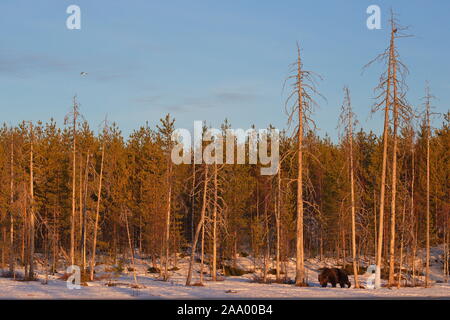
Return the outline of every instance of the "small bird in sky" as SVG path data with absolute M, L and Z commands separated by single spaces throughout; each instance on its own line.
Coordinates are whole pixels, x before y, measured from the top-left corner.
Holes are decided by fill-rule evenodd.
M 89 73 L 85 72 L 81 72 L 80 74 L 81 76 L 85 76 Z

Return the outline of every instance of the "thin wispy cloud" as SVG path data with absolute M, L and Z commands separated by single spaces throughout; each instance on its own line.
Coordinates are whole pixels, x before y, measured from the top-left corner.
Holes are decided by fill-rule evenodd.
M 28 77 L 39 74 L 57 72 L 68 72 L 75 69 L 76 65 L 73 61 L 66 61 L 62 59 L 40 54 L 28 54 L 22 55 L 8 54 L 0 54 L 0 77 L 2 74 L 11 77 Z
M 176 101 L 172 101 L 170 96 L 159 95 L 143 96 L 132 99 L 133 102 L 150 107 L 158 107 L 169 112 L 189 112 L 207 110 L 212 110 L 225 107 L 228 109 L 231 107 L 240 107 L 254 103 L 263 98 L 263 95 L 253 92 L 249 89 L 229 89 L 218 88 L 210 90 L 209 94 L 202 96 L 186 96 L 182 97 Z
M 154 96 L 150 96 L 140 97 L 132 99 L 133 102 L 145 105 L 148 105 L 156 103 L 159 101 L 160 101 L 161 97 L 160 95 L 152 95 Z
M 128 66 L 126 71 L 116 70 L 118 71 L 111 71 L 112 68 L 89 68 L 89 65 L 81 62 L 42 54 L 3 54 L 0 54 L 0 76 L 22 78 L 31 78 L 37 76 L 54 73 L 78 75 L 82 71 L 88 72 L 88 79 L 101 83 L 109 83 L 115 81 L 120 81 L 132 79 L 133 72 L 138 66 Z
M 229 103 L 250 102 L 257 100 L 257 99 L 261 97 L 257 95 L 256 94 L 247 92 L 240 92 L 225 91 L 221 92 L 218 92 L 214 94 L 215 99 L 220 102 Z

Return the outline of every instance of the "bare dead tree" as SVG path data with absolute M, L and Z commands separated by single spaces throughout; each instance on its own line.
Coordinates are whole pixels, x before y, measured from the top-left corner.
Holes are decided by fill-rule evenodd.
M 29 230 L 29 256 L 28 260 L 29 264 L 28 274 L 27 279 L 34 279 L 34 264 L 35 242 L 35 216 L 34 205 L 35 207 L 34 198 L 34 130 L 32 122 L 30 122 L 30 157 L 29 161 L 30 165 L 30 174 L 29 179 L 30 189 L 30 197 Z
M 15 264 L 15 258 L 14 235 L 14 214 L 13 210 L 14 196 L 14 130 L 12 127 L 11 130 L 10 155 L 10 200 L 9 204 L 10 224 L 10 255 L 9 270 L 11 274 L 14 274 Z
M 214 184 L 213 207 L 213 241 L 212 272 L 212 280 L 215 281 L 217 280 L 217 225 L 218 203 L 218 172 L 217 161 L 215 161 L 214 164 L 214 169 L 213 180 Z
M 355 288 L 359 288 L 358 273 L 358 265 L 356 253 L 356 214 L 355 191 L 354 165 L 353 142 L 353 128 L 355 125 L 355 116 L 352 110 L 350 92 L 347 86 L 344 89 L 344 102 L 342 107 L 342 111 L 340 119 L 340 124 L 344 127 L 345 133 L 345 137 L 349 148 L 348 153 L 349 164 L 350 186 L 351 211 L 352 249 L 352 255 L 354 278 L 355 284 Z
M 391 29 L 391 40 L 389 48 L 379 55 L 366 66 L 370 65 L 375 61 L 384 61 L 388 60 L 387 65 L 387 70 L 380 78 L 380 82 L 376 89 L 382 92 L 375 98 L 379 99 L 383 99 L 373 107 L 372 112 L 376 112 L 383 107 L 384 111 L 383 144 L 383 150 L 381 174 L 379 216 L 378 221 L 379 225 L 378 229 L 378 233 L 376 265 L 377 271 L 376 273 L 375 286 L 380 288 L 380 273 L 382 261 L 383 238 L 384 220 L 385 193 L 386 181 L 387 152 L 388 142 L 389 116 L 389 109 L 391 102 L 391 83 L 392 75 L 391 68 L 392 66 L 389 59 L 394 45 L 394 31 Z
M 277 190 L 275 198 L 275 211 L 276 233 L 276 278 L 278 282 L 280 279 L 280 255 L 281 221 L 281 187 L 282 175 L 282 171 L 281 160 L 278 165 L 277 182 Z
M 135 282 L 134 286 L 135 288 L 139 288 L 139 286 L 136 274 L 135 262 L 134 257 L 134 250 L 131 237 L 128 220 L 128 216 L 130 213 L 128 209 L 124 209 L 122 214 L 125 221 L 125 224 L 127 233 L 128 243 L 130 251 L 131 259 L 131 263 L 134 281 Z
M 408 72 L 408 70 L 404 64 L 400 61 L 400 57 L 394 42 L 394 46 L 390 58 L 392 66 L 392 89 L 393 95 L 392 100 L 393 128 L 393 139 L 391 187 L 391 219 L 389 261 L 389 286 L 394 285 L 395 261 L 396 220 L 396 209 L 397 205 L 396 201 L 397 197 L 397 167 L 398 145 L 398 130 L 402 122 L 408 122 L 412 113 L 411 108 L 405 100 L 406 89 L 405 76 Z M 392 13 L 391 24 L 391 29 L 396 30 L 394 33 L 394 38 L 405 37 L 406 35 L 400 32 L 406 28 L 399 27 L 395 20 L 394 16 Z
M 300 47 L 297 42 L 297 60 L 290 67 L 290 71 L 291 75 L 287 77 L 286 81 L 293 81 L 292 85 L 292 89 L 285 103 L 285 108 L 288 115 L 288 121 L 289 125 L 293 124 L 295 115 L 297 114 L 297 124 L 294 130 L 297 142 L 297 167 L 297 208 L 296 237 L 296 277 L 295 284 L 298 286 L 307 286 L 305 275 L 304 260 L 304 222 L 303 189 L 303 162 L 304 134 L 305 128 L 310 124 L 315 125 L 311 118 L 313 107 L 317 105 L 316 101 L 312 98 L 313 93 L 321 96 L 316 89 L 316 78 L 322 79 L 315 73 L 303 69 L 303 63 L 301 59 Z
M 205 164 L 204 177 L 204 183 L 202 200 L 202 204 L 200 220 L 198 223 L 195 234 L 191 249 L 191 254 L 188 271 L 186 282 L 186 286 L 191 286 L 192 274 L 193 268 L 195 260 L 195 254 L 199 236 L 204 224 L 206 212 L 207 201 L 208 179 L 209 179 L 208 174 L 208 166 L 209 165 Z
M 100 209 L 101 196 L 102 186 L 103 172 L 104 162 L 105 150 L 107 130 L 107 122 L 105 118 L 104 124 L 102 148 L 101 162 L 98 187 L 96 211 L 94 229 L 94 235 L 93 240 L 91 260 L 90 271 L 90 280 L 93 281 L 94 279 L 94 272 L 95 264 L 96 250 L 97 240 L 98 228 Z
M 75 223 L 76 201 L 76 155 L 77 125 L 77 120 L 79 116 L 79 105 L 77 101 L 77 96 L 75 95 L 73 99 L 72 111 L 65 117 L 65 123 L 69 123 L 69 117 L 71 117 L 72 123 L 72 159 L 72 207 L 71 220 L 70 243 L 70 253 L 71 265 L 75 265 Z
M 388 150 L 389 120 L 389 112 L 392 110 L 394 122 L 393 151 L 393 164 L 392 187 L 391 208 L 391 232 L 390 251 L 391 261 L 394 261 L 395 236 L 396 182 L 397 140 L 397 133 L 399 116 L 408 117 L 410 108 L 404 101 L 404 93 L 406 87 L 404 81 L 404 77 L 408 71 L 405 65 L 400 61 L 398 52 L 396 46 L 396 39 L 409 36 L 404 33 L 405 28 L 399 26 L 396 20 L 393 12 L 391 12 L 391 18 L 390 43 L 387 49 L 366 65 L 365 68 L 376 62 L 381 62 L 386 66 L 387 70 L 381 75 L 379 84 L 375 89 L 379 94 L 375 97 L 378 101 L 373 107 L 372 112 L 375 112 L 383 108 L 384 114 L 383 143 L 383 149 L 379 206 L 379 221 L 376 263 L 377 269 L 375 285 L 378 289 L 381 285 L 380 280 L 384 235 L 384 221 L 386 177 Z M 393 272 L 389 279 L 393 281 Z
M 87 206 L 88 184 L 89 165 L 90 157 L 90 152 L 88 149 L 86 156 L 86 163 L 85 170 L 84 185 L 82 189 L 84 189 L 84 195 L 82 213 L 82 224 L 81 228 L 82 232 L 81 237 L 81 244 L 82 262 L 82 267 L 85 272 L 87 263 L 86 259 L 87 245 L 86 247 L 87 235 Z
M 430 231 L 430 150 L 431 128 L 431 121 L 430 119 L 433 114 L 431 110 L 432 106 L 431 101 L 436 97 L 431 94 L 429 86 L 427 82 L 425 90 L 424 104 L 425 110 L 424 116 L 425 116 L 424 122 L 426 129 L 426 194 L 426 260 L 425 283 L 425 287 L 429 287 L 430 283 Z
M 170 225 L 171 217 L 172 195 L 172 162 L 170 158 L 170 153 L 168 153 L 168 159 L 167 182 L 168 186 L 167 201 L 166 220 L 165 241 L 165 249 L 164 270 L 163 279 L 168 281 L 169 277 L 168 266 L 169 262 L 170 244 Z

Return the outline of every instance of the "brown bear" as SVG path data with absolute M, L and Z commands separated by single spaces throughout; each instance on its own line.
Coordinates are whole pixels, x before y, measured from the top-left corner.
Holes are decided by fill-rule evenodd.
M 336 268 L 322 268 L 318 270 L 321 271 L 318 277 L 319 282 L 322 287 L 326 287 L 328 283 L 328 282 L 332 284 L 332 287 L 336 287 L 336 284 L 339 283 L 341 288 L 344 288 L 346 284 L 350 289 L 351 285 L 347 273 L 343 270 Z

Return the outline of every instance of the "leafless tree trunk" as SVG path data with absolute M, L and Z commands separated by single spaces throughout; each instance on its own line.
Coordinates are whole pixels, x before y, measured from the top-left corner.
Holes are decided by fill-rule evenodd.
M 385 113 L 383 135 L 383 153 L 382 162 L 381 179 L 380 192 L 379 219 L 378 237 L 377 250 L 377 258 L 376 262 L 377 270 L 381 270 L 382 259 L 383 241 L 384 219 L 385 192 L 386 178 L 387 153 L 388 141 L 389 114 L 390 96 L 391 67 L 391 65 L 389 62 L 387 85 L 385 103 Z M 380 274 L 378 271 L 376 282 L 377 287 L 380 287 L 380 280 L 379 278 Z M 391 47 L 393 48 L 394 37 L 392 31 L 391 42 Z
M 446 221 L 444 225 L 444 280 L 447 284 L 449 277 L 449 259 L 450 261 L 449 252 L 449 241 L 450 241 L 449 224 L 450 224 L 448 210 L 447 208 L 446 217 Z
M 10 205 L 9 209 L 10 217 L 10 256 L 9 269 L 10 273 L 14 273 L 15 265 L 15 258 L 14 235 L 14 215 L 12 206 L 14 201 L 14 136 L 13 131 L 11 131 L 10 158 Z
M 264 225 L 265 231 L 266 247 L 263 256 L 263 282 L 267 282 L 268 270 L 269 261 L 270 257 L 270 248 L 269 237 L 268 216 L 267 200 L 267 196 L 266 194 L 264 201 Z
M 201 250 L 200 267 L 200 284 L 204 283 L 203 282 L 204 266 L 204 251 L 205 233 L 205 223 L 203 223 L 202 229 L 201 246 Z
M 413 286 L 416 286 L 416 257 L 417 251 L 418 233 L 418 222 L 417 220 L 415 230 L 414 230 L 413 249 L 413 267 L 412 265 Z
M 76 200 L 76 124 L 78 113 L 78 105 L 75 96 L 73 102 L 73 140 L 72 171 L 73 169 L 72 176 L 72 207 L 71 222 L 70 245 L 70 252 L 71 264 L 74 265 L 75 263 L 75 222 Z
M 382 101 L 375 105 L 372 111 L 372 113 L 382 107 L 384 110 L 383 144 L 382 166 L 380 175 L 381 175 L 379 206 L 379 220 L 378 237 L 376 255 L 376 265 L 377 269 L 375 281 L 375 287 L 377 288 L 381 287 L 381 281 L 380 276 L 382 264 L 383 243 L 384 237 L 384 217 L 385 199 L 386 177 L 387 160 L 389 125 L 389 112 L 391 104 L 392 69 L 392 58 L 395 53 L 395 35 L 396 29 L 392 26 L 391 31 L 390 44 L 388 49 L 383 53 L 379 55 L 366 66 L 370 65 L 376 61 L 387 61 L 387 71 L 382 75 L 379 86 L 376 88 L 382 91 L 378 97 L 383 97 Z
M 53 275 L 56 271 L 57 267 L 57 249 L 58 243 L 57 224 L 57 219 L 56 208 L 54 208 L 53 211 L 53 222 L 54 220 L 53 226 L 53 230 L 52 249 L 52 273 Z
M 276 205 L 275 203 L 275 207 L 276 213 L 275 211 L 276 225 L 276 278 L 278 282 L 280 279 L 280 244 L 281 214 L 281 163 L 279 163 L 277 178 L 277 193 L 275 199 Z
M 377 204 L 376 197 L 376 191 L 374 187 L 374 196 L 373 201 L 374 209 L 373 207 L 374 221 L 374 246 L 375 262 L 376 264 L 377 250 L 377 213 L 376 202 Z
M 196 162 L 192 161 L 192 166 L 193 164 L 192 171 L 192 188 L 191 203 L 192 207 L 191 224 L 191 241 L 193 241 L 194 237 L 194 227 L 195 207 L 195 196 L 196 182 L 196 178 L 195 163 Z
M 397 133 L 399 112 L 401 111 L 403 117 L 407 118 L 411 108 L 403 101 L 404 93 L 399 93 L 398 89 L 404 87 L 400 85 L 404 80 L 404 76 L 408 71 L 405 65 L 399 61 L 399 55 L 396 48 L 394 39 L 407 36 L 400 32 L 405 29 L 397 25 L 393 12 L 391 12 L 391 19 L 390 44 L 387 49 L 368 64 L 369 65 L 376 61 L 380 61 L 386 63 L 387 67 L 387 71 L 383 73 L 377 89 L 381 91 L 377 98 L 383 97 L 381 101 L 374 106 L 373 112 L 383 107 L 384 111 L 383 150 L 380 192 L 379 223 L 376 264 L 377 268 L 375 283 L 375 287 L 379 288 L 381 284 L 380 276 L 382 264 L 383 246 L 383 242 L 386 241 L 384 231 L 385 226 L 384 221 L 385 197 L 387 160 L 389 125 L 389 112 L 393 104 L 394 130 L 394 144 L 392 185 L 393 189 L 392 203 L 391 208 L 393 210 L 391 216 L 391 240 L 390 244 L 391 262 L 394 257 L 395 231 L 396 172 L 397 146 Z M 387 257 L 387 251 L 383 254 Z M 383 248 L 387 250 L 387 245 Z M 390 276 L 390 281 L 394 278 Z M 391 96 L 393 90 L 393 98 Z
M 426 89 L 426 103 L 425 101 L 426 107 L 426 143 L 426 266 L 425 283 L 425 287 L 429 287 L 430 263 L 430 138 L 431 134 L 430 123 L 430 117 L 431 99 L 432 97 L 429 90 L 429 86 Z
M 391 59 L 392 67 L 392 75 L 393 97 L 392 106 L 393 104 L 393 147 L 392 164 L 391 203 L 391 218 L 390 241 L 390 249 L 389 253 L 390 255 L 389 282 L 389 286 L 392 286 L 394 283 L 395 261 L 395 248 L 396 226 L 396 204 L 397 182 L 397 143 L 397 134 L 399 122 L 399 110 L 397 86 L 398 82 L 397 75 L 397 64 L 395 52 L 393 50 Z M 394 30 L 395 27 L 392 21 L 392 29 Z
M 215 161 L 214 166 L 214 194 L 213 215 L 213 241 L 212 274 L 212 280 L 215 281 L 217 280 L 217 222 L 218 200 L 218 173 L 217 164 Z
M 167 179 L 168 187 L 167 210 L 166 219 L 165 242 L 165 252 L 164 273 L 164 277 L 163 275 L 164 280 L 168 280 L 169 276 L 168 271 L 169 258 L 170 246 L 170 223 L 171 215 L 172 181 L 172 176 L 171 178 L 172 172 L 172 163 L 170 158 L 170 154 L 169 153 L 168 160 L 168 174 Z
M 102 186 L 103 170 L 104 162 L 105 146 L 106 134 L 105 136 L 106 130 L 106 121 L 105 123 L 104 134 L 102 146 L 101 164 L 100 171 L 98 190 L 97 197 L 98 195 L 96 210 L 95 222 L 94 227 L 94 234 L 92 251 L 90 271 L 90 280 L 93 281 L 94 279 L 94 271 L 95 265 L 96 249 L 98 229 L 99 216 L 101 197 Z
M 205 164 L 204 183 L 203 196 L 201 213 L 200 220 L 197 226 L 191 250 L 191 255 L 190 260 L 187 277 L 186 284 L 187 287 L 191 284 L 193 267 L 195 260 L 195 253 L 197 244 L 201 229 L 203 228 L 205 218 L 206 208 L 207 203 L 206 202 L 207 193 L 208 177 L 208 165 Z
M 298 125 L 295 130 L 297 146 L 297 191 L 296 189 L 297 202 L 296 211 L 297 215 L 296 228 L 296 275 L 295 284 L 298 286 L 306 286 L 305 270 L 304 265 L 304 218 L 303 195 L 303 162 L 304 132 L 305 126 L 309 123 L 315 124 L 310 117 L 313 106 L 318 104 L 312 99 L 312 94 L 317 94 L 321 96 L 317 91 L 315 85 L 314 73 L 303 69 L 299 45 L 297 43 L 297 60 L 291 66 L 292 75 L 287 78 L 296 80 L 292 85 L 293 89 L 286 101 L 285 107 L 287 111 L 292 98 L 293 104 L 288 112 L 289 116 L 288 122 L 291 124 L 297 115 Z
M 304 214 L 303 209 L 303 177 L 302 173 L 303 169 L 303 154 L 304 114 L 303 88 L 302 65 L 300 53 L 300 49 L 298 46 L 297 71 L 297 82 L 298 116 L 297 147 L 298 154 L 297 181 L 297 204 L 296 243 L 296 273 L 295 284 L 298 286 L 305 286 L 306 284 L 305 280 L 304 259 L 304 233 L 303 218 Z
M 138 286 L 138 282 L 137 280 L 135 264 L 134 255 L 134 249 L 132 243 L 129 227 L 128 218 L 128 213 L 127 209 L 124 213 L 124 215 L 126 226 L 128 241 L 130 251 L 131 255 L 131 259 L 133 272 L 134 282 L 135 280 L 135 286 Z
M 354 170 L 353 140 L 353 114 L 351 105 L 351 101 L 349 89 L 344 87 L 345 96 L 343 108 L 343 112 L 342 119 L 344 123 L 347 119 L 346 128 L 346 134 L 348 142 L 349 147 L 350 179 L 351 212 L 352 242 L 352 250 L 353 270 L 354 274 L 355 288 L 359 288 L 358 273 L 358 268 L 356 248 L 356 212 L 355 193 Z
M 83 208 L 83 158 L 81 153 L 80 151 L 79 158 L 79 194 L 78 199 L 79 197 L 78 204 L 79 202 L 78 215 L 79 233 L 78 235 L 79 239 L 76 239 L 76 243 L 78 243 L 80 250 L 79 255 L 80 253 L 80 258 L 81 264 L 83 261 Z
M 85 174 L 84 183 L 84 197 L 82 213 L 82 224 L 81 228 L 82 232 L 81 240 L 82 248 L 82 262 L 83 272 L 84 270 L 85 272 L 87 263 L 86 258 L 86 251 L 87 245 L 86 247 L 87 234 L 86 236 L 87 230 L 87 223 L 86 219 L 87 209 L 87 204 L 88 184 L 88 180 L 89 164 L 90 154 L 89 150 L 87 151 L 86 160 Z
M 400 288 L 401 284 L 402 273 L 403 257 L 404 237 L 405 215 L 406 207 L 404 203 L 403 207 L 402 216 L 402 227 L 400 245 L 400 255 L 399 270 L 397 284 L 397 288 Z
M 413 220 L 415 218 L 414 209 L 414 189 L 415 183 L 414 185 L 415 179 L 415 161 L 414 138 L 414 133 L 412 133 L 411 138 L 411 184 L 410 207 L 410 215 Z M 412 252 L 412 283 L 414 287 L 415 285 L 415 261 L 417 237 L 415 231 L 416 230 L 412 230 L 412 240 L 413 242 L 412 247 L 413 245 Z M 414 220 L 412 225 L 413 229 L 417 228 L 414 226 L 418 225 L 418 221 Z
M 30 219 L 29 223 L 30 227 L 29 232 L 29 237 L 30 241 L 29 246 L 29 262 L 28 279 L 34 279 L 34 264 L 35 242 L 35 226 L 34 203 L 34 158 L 33 160 L 34 155 L 33 151 L 34 137 L 34 131 L 32 123 L 30 123 L 30 210 L 29 219 Z
M 27 273 L 27 266 L 28 268 L 26 261 L 27 258 L 25 252 L 25 248 L 27 240 L 28 217 L 27 212 L 26 204 L 25 198 L 24 200 L 22 196 L 22 199 L 20 199 L 23 219 L 21 235 L 21 259 L 22 263 L 25 267 L 25 276 Z

